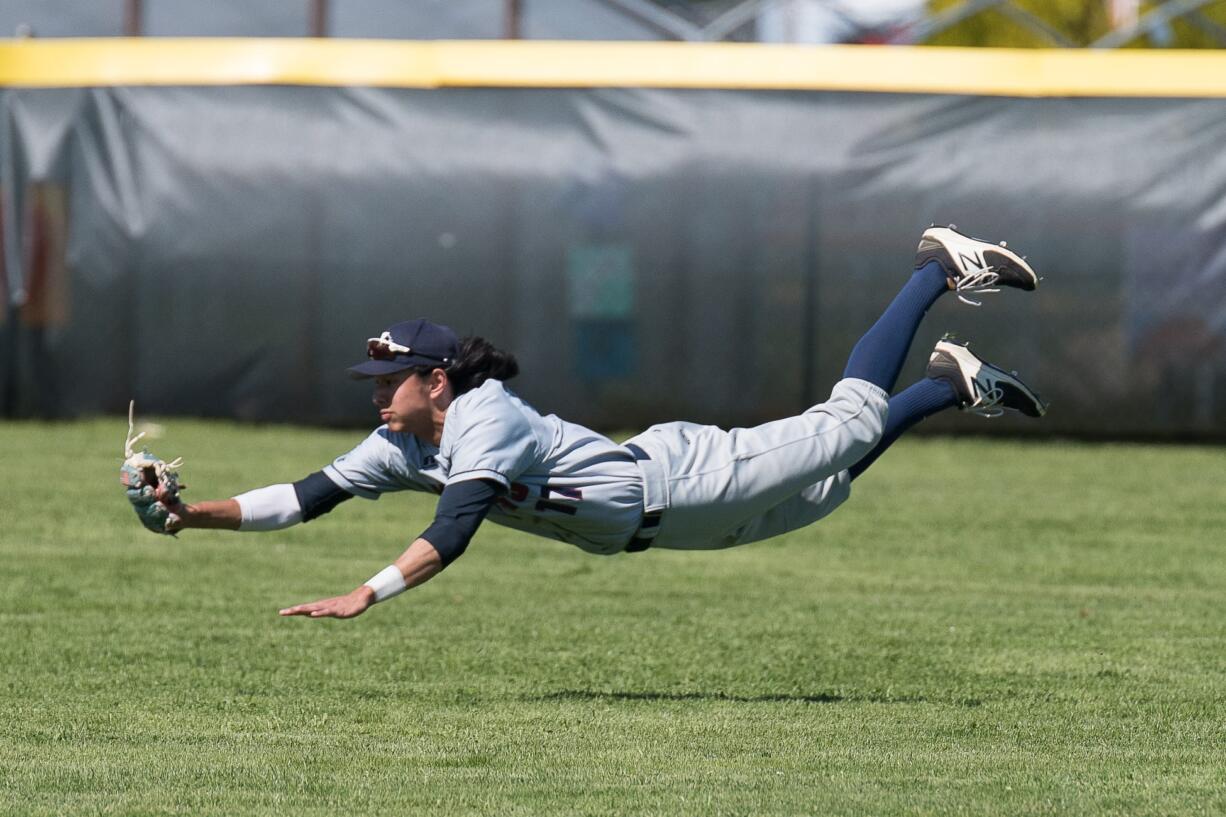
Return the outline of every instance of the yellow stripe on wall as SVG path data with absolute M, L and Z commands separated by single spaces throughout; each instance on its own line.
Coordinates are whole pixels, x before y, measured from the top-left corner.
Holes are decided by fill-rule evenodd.
M 4 41 L 0 48 L 0 85 L 12 87 L 76 87 L 133 85 L 247 85 L 270 84 L 423 88 L 454 87 L 643 87 L 816 90 L 1021 96 L 1168 97 L 1226 97 L 1226 54 L 1209 51 L 1136 51 L 981 49 L 863 46 L 787 46 L 730 44 L 503 41 L 404 41 L 313 39 L 110 39 Z

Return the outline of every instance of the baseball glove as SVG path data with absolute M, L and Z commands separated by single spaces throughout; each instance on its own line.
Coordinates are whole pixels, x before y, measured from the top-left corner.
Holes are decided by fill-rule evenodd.
M 132 446 L 144 436 L 144 432 L 133 436 L 134 400 L 129 407 L 129 426 L 124 449 L 125 459 L 120 469 L 120 480 L 125 488 L 126 495 L 142 524 L 151 531 L 162 534 L 175 535 L 167 527 L 168 522 L 174 524 L 179 521 L 174 511 L 180 504 L 179 493 L 187 487 L 179 483 L 177 469 L 182 463 L 181 457 L 167 463 L 153 455 L 146 447 L 135 453 Z

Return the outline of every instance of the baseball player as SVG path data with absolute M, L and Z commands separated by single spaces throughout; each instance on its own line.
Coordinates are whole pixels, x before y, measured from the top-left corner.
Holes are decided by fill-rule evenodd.
M 168 534 L 192 527 L 268 532 L 315 519 L 355 496 L 373 500 L 388 492 L 415 490 L 439 494 L 434 522 L 390 565 L 347 594 L 282 609 L 280 615 L 349 618 L 433 577 L 462 555 L 483 519 L 569 543 L 593 554 L 610 554 L 658 548 L 703 550 L 730 547 L 772 537 L 810 524 L 829 514 L 849 497 L 851 484 L 907 429 L 938 411 L 956 407 L 990 417 L 1011 410 L 1039 418 L 1047 405 L 1015 375 L 980 360 L 966 345 L 947 338 L 935 344 L 924 379 L 890 397 L 914 334 L 927 310 L 947 291 L 964 298 L 1006 287 L 1034 291 L 1039 280 L 1025 260 L 1005 247 L 967 237 L 948 227 L 932 227 L 922 234 L 913 275 L 852 351 L 843 376 L 827 400 L 795 416 L 751 428 L 727 430 L 684 422 L 660 424 L 620 445 L 587 428 L 536 412 L 504 385 L 519 372 L 515 358 L 478 337 L 458 338 L 449 328 L 422 319 L 400 322 L 367 343 L 367 359 L 348 370 L 354 377 L 370 380 L 382 425 L 348 453 L 298 482 L 267 486 L 224 500 L 182 504 L 171 470 L 143 451 L 125 464 L 124 481 L 145 525 Z

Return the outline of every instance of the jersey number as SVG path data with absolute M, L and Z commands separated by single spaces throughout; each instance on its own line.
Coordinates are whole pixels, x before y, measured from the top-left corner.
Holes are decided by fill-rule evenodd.
M 543 485 L 538 488 L 539 497 L 534 506 L 536 512 L 544 512 L 551 511 L 571 515 L 576 515 L 578 508 L 573 505 L 551 500 L 550 496 L 558 496 L 577 501 L 582 499 L 582 493 L 581 489 L 559 488 L 548 485 Z M 508 496 L 499 501 L 505 510 L 517 510 L 520 505 L 531 500 L 532 489 L 520 483 L 512 483 Z

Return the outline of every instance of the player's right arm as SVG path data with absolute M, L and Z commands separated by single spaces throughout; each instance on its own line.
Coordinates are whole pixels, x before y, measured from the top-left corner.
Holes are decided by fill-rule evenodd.
M 296 616 L 350 618 L 359 615 L 376 602 L 391 598 L 432 578 L 463 554 L 477 529 L 498 497 L 504 493 L 502 486 L 490 480 L 468 480 L 447 487 L 440 498 L 434 522 L 392 564 L 363 584 L 346 594 L 281 609 L 280 616 Z
M 313 618 L 351 618 L 359 615 L 375 603 L 423 583 L 439 573 L 445 567 L 438 551 L 429 541 L 418 537 L 395 562 L 371 580 L 346 594 L 284 608 L 279 611 L 280 616 L 307 616 Z M 394 590 L 379 589 L 389 583 L 388 575 L 394 573 Z

